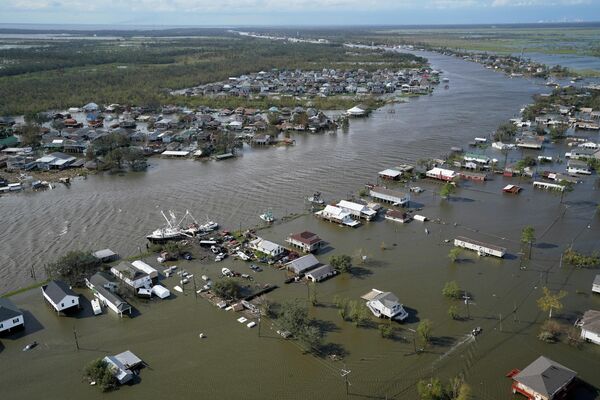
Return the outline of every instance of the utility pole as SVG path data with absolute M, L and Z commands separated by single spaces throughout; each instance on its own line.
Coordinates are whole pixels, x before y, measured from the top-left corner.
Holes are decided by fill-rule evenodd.
M 514 319 L 515 324 L 517 321 L 517 306 L 515 301 L 514 303 L 513 311 Z
M 346 367 L 345 363 L 344 365 L 344 367 L 341 371 L 341 375 L 344 379 L 345 381 L 346 395 L 347 399 L 349 395 L 349 386 L 350 384 L 348 380 L 348 376 L 351 372 L 351 370 L 347 370 Z
M 77 331 L 76 333 L 75 327 L 73 327 L 73 331 L 76 347 L 76 348 L 79 352 L 80 349 L 78 341 Z
M 194 273 L 193 282 L 194 286 L 194 290 L 195 298 L 197 299 L 198 296 L 196 282 L 195 275 Z
M 502 315 L 500 312 L 499 316 L 500 330 L 500 332 L 502 332 Z
M 261 337 L 261 312 L 259 309 L 258 318 L 258 337 Z
M 466 289 L 463 297 L 466 307 L 467 314 L 467 318 L 470 319 L 469 302 L 470 297 L 468 295 Z

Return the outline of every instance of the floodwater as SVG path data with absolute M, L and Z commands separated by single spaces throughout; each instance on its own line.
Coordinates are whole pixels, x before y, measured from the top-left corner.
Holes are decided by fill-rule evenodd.
M 526 53 L 524 53 L 524 58 L 529 58 L 537 62 L 552 66 L 559 65 L 574 70 L 593 70 L 600 71 L 600 57 L 568 54 L 555 54 L 533 53 Z
M 141 371 L 139 384 L 124 387 L 109 396 L 123 398 L 305 398 L 330 399 L 347 397 L 341 370 L 349 370 L 349 397 L 415 399 L 415 381 L 433 375 L 448 378 L 463 373 L 478 399 L 510 399 L 510 381 L 503 376 L 512 368 L 521 368 L 543 354 L 577 371 L 583 380 L 599 388 L 600 349 L 587 343 L 580 350 L 561 343 L 548 345 L 534 338 L 545 317 L 535 306 L 542 286 L 569 291 L 563 310 L 554 313 L 558 321 L 569 325 L 583 310 L 600 308 L 600 297 L 591 295 L 591 283 L 597 270 L 577 270 L 560 264 L 560 253 L 570 244 L 585 252 L 600 248 L 600 220 L 595 213 L 598 197 L 595 176 L 587 178 L 561 202 L 556 194 L 534 190 L 526 182 L 521 196 L 502 195 L 501 187 L 519 180 L 496 177 L 485 184 L 464 184 L 449 202 L 440 200 L 436 182 L 417 182 L 426 192 L 412 197 L 412 207 L 424 207 L 420 213 L 440 222 L 400 224 L 379 220 L 352 230 L 306 216 L 264 229 L 260 234 L 281 244 L 289 233 L 306 229 L 318 234 L 330 244 L 319 257 L 324 262 L 332 254 L 368 255 L 365 264 L 356 266 L 354 274 L 339 276 L 317 285 L 318 306 L 309 309 L 325 331 L 326 354 L 343 354 L 343 362 L 304 354 L 295 343 L 278 338 L 264 320 L 260 333 L 237 322 L 237 315 L 220 310 L 189 292 L 166 301 L 134 302 L 140 316 L 120 320 L 112 314 L 89 317 L 89 303 L 79 317 L 56 317 L 43 302 L 37 289 L 12 298 L 27 314 L 28 329 L 22 334 L 0 340 L 0 386 L 9 398 L 101 398 L 98 389 L 81 383 L 81 370 L 90 359 L 130 349 L 150 365 Z M 33 264 L 41 275 L 43 263 L 73 248 L 111 248 L 123 254 L 134 254 L 144 243 L 144 235 L 162 223 L 159 209 L 190 210 L 200 220 L 206 215 L 230 229 L 259 224 L 258 214 L 269 207 L 277 216 L 306 210 L 302 198 L 319 189 L 328 201 L 348 196 L 383 168 L 445 153 L 452 146 L 462 146 L 476 136 L 486 136 L 544 88 L 529 80 L 511 79 L 458 59 L 428 54 L 434 66 L 445 71 L 450 79 L 450 89 L 394 106 L 394 114 L 385 107 L 366 120 L 352 120 L 349 133 L 296 136 L 296 147 L 256 150 L 246 149 L 240 159 L 218 162 L 155 160 L 149 172 L 119 176 L 97 175 L 48 192 L 0 198 L 2 217 L 1 291 L 31 283 L 27 268 Z M 399 325 L 395 340 L 381 339 L 377 328 L 359 328 L 341 320 L 332 304 L 334 294 L 354 300 L 373 288 L 395 292 L 411 315 L 406 324 Z M 458 264 L 451 264 L 447 256 L 451 245 L 445 241 L 460 234 L 506 247 L 510 255 L 504 261 L 465 252 Z M 264 271 L 254 274 L 257 282 L 282 286 L 267 296 L 273 301 L 306 301 L 308 288 L 301 284 L 283 285 L 283 273 L 265 266 Z M 246 263 L 228 260 L 222 263 L 179 263 L 191 273 L 216 277 L 222 266 L 250 273 Z M 423 318 L 433 321 L 433 343 L 420 355 L 413 354 L 412 331 Z M 532 260 L 520 270 L 520 231 L 526 224 L 535 226 L 537 239 Z M 464 302 L 444 300 L 440 290 L 448 280 L 455 280 L 472 298 L 468 312 Z M 446 313 L 451 303 L 457 306 L 464 321 L 452 321 Z M 23 354 L 21 347 L 36 339 L 41 346 Z M 484 329 L 475 341 L 466 334 L 477 325 Z M 72 331 L 76 329 L 81 349 L 76 351 Z M 560 154 L 566 149 L 548 147 L 548 154 Z M 176 283 L 172 278 L 163 283 L 171 289 Z M 207 339 L 197 339 L 200 332 L 206 333 Z

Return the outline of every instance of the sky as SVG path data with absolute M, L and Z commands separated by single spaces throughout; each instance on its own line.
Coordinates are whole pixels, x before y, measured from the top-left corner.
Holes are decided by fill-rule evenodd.
M 146 25 L 189 25 L 212 26 L 243 25 L 362 25 L 454 24 L 536 23 L 541 22 L 600 22 L 600 0 L 0 0 L 0 23 Z

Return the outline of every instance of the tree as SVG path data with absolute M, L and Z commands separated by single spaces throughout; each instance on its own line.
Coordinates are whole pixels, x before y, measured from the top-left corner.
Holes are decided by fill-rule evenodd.
M 457 282 L 455 281 L 449 281 L 448 283 L 447 281 L 442 291 L 442 293 L 445 297 L 453 299 L 459 299 L 461 296 L 461 290 Z
M 312 350 L 318 350 L 323 336 L 321 331 L 308 317 L 308 310 L 299 303 L 293 302 L 287 302 L 282 305 L 277 321 L 277 323 L 281 328 L 290 332 L 294 337 Z
M 362 325 L 366 325 L 370 319 L 369 311 L 364 303 L 356 301 L 349 301 L 348 304 L 348 315 L 350 319 L 354 322 L 357 327 Z
M 566 193 L 571 192 L 574 190 L 573 183 L 569 181 L 565 180 L 560 180 L 559 183 L 559 185 L 563 186 L 563 190 L 561 191 L 560 204 L 564 203 L 563 202 L 564 197 Z
M 420 380 L 417 385 L 417 389 L 419 396 L 421 400 L 443 400 L 444 394 L 444 390 L 441 381 L 437 378 L 432 378 L 428 380 Z
M 239 298 L 241 294 L 242 289 L 239 283 L 233 279 L 229 278 L 225 278 L 216 281 L 213 285 L 212 289 L 215 294 L 220 297 L 226 299 L 235 300 Z
M 417 327 L 416 331 L 424 346 L 430 342 L 431 336 L 432 324 L 430 320 L 426 319 L 425 319 L 421 321 Z
M 455 305 L 451 305 L 448 310 L 448 315 L 454 320 L 458 319 L 459 318 L 458 309 Z
M 543 341 L 552 343 L 557 341 L 562 331 L 562 328 L 559 323 L 551 320 L 546 320 L 540 329 L 540 333 L 538 335 L 538 339 Z
M 83 286 L 85 278 L 97 272 L 101 265 L 101 261 L 95 257 L 90 252 L 80 251 L 70 251 L 67 254 L 55 261 L 45 266 L 47 276 L 53 279 L 62 279 L 72 286 Z
M 26 123 L 21 129 L 20 135 L 21 137 L 21 144 L 26 147 L 30 147 L 35 148 L 39 147 L 41 143 L 41 133 L 40 128 L 38 125 L 31 123 Z
M 549 311 L 549 319 L 551 319 L 553 310 L 560 310 L 563 308 L 563 304 L 561 303 L 561 299 L 567 295 L 567 292 L 563 290 L 557 293 L 552 293 L 547 287 L 543 287 L 543 296 L 537 300 L 538 307 L 543 311 Z
M 593 267 L 600 264 L 600 257 L 597 253 L 587 256 L 574 250 L 570 248 L 563 253 L 563 261 L 570 265 L 580 268 L 588 268 Z
M 536 239 L 535 236 L 535 230 L 536 229 L 531 226 L 527 226 L 522 229 L 521 238 L 521 242 L 525 244 L 529 244 L 528 258 L 531 259 L 532 253 L 532 246 Z
M 113 374 L 107 362 L 100 358 L 99 358 L 89 363 L 84 369 L 84 376 L 91 381 L 95 381 L 96 383 L 101 389 L 104 392 L 112 390 L 116 388 L 118 384 L 117 380 Z
M 448 256 L 453 264 L 454 263 L 459 259 L 459 257 L 462 252 L 461 248 L 457 247 L 453 247 L 449 252 Z
M 393 338 L 394 334 L 394 330 L 392 326 L 388 323 L 383 323 L 378 326 L 382 338 Z
M 515 136 L 517 132 L 517 128 L 514 124 L 510 122 L 506 122 L 499 126 L 494 134 L 494 141 L 509 141 Z
M 451 379 L 450 380 L 446 392 L 446 398 L 449 400 L 468 400 L 471 396 L 471 389 L 469 385 L 465 383 L 463 377 L 456 377 Z
M 442 198 L 449 199 L 452 194 L 456 192 L 456 187 L 453 183 L 449 182 L 446 182 L 442 187 L 440 191 L 440 195 Z
M 350 256 L 346 255 L 335 255 L 330 257 L 329 262 L 332 267 L 341 272 L 350 272 L 352 267 L 352 260 Z

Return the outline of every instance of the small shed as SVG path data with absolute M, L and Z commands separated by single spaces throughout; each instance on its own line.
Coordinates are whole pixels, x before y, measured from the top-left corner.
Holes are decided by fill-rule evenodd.
M 118 254 L 109 249 L 102 249 L 104 250 L 100 250 L 93 253 L 93 256 L 101 261 L 101 262 L 106 263 L 112 262 L 118 260 L 119 256 Z

